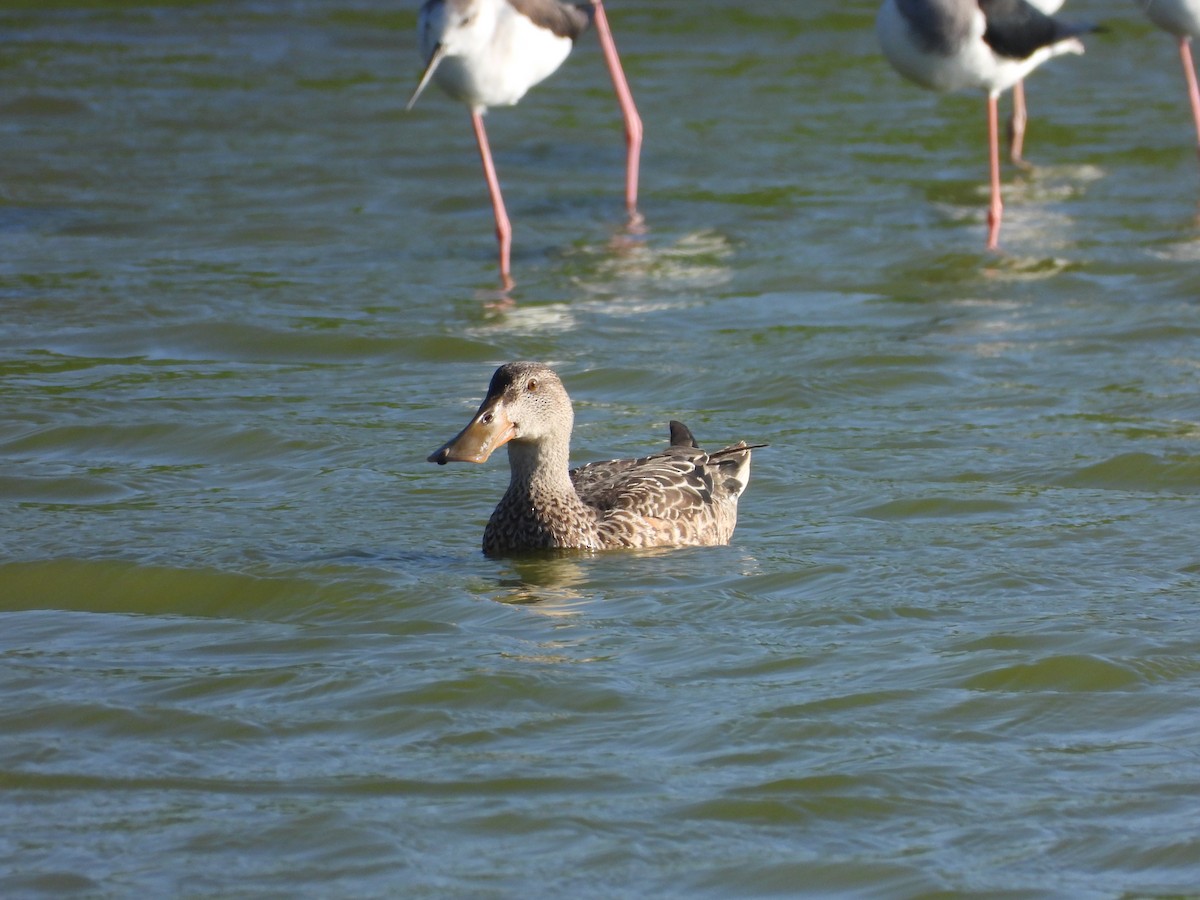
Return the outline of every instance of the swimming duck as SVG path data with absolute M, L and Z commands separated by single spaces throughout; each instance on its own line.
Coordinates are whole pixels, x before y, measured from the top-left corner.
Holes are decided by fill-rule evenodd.
M 483 532 L 483 552 L 489 557 L 551 548 L 591 550 L 728 544 L 736 524 L 738 498 L 747 487 L 752 448 L 743 441 L 710 454 L 699 448 L 687 426 L 672 421 L 670 445 L 662 452 L 636 459 L 621 459 L 569 468 L 569 443 L 574 420 L 572 403 L 558 375 L 545 364 L 524 361 L 505 364 L 494 372 L 486 397 L 466 428 L 427 458 L 439 464 L 455 461 L 484 463 L 499 446 L 507 444 L 512 480 Z

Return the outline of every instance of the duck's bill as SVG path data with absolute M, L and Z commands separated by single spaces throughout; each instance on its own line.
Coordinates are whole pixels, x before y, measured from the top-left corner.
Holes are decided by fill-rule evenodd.
M 428 457 L 428 461 L 443 465 L 449 462 L 467 462 L 484 463 L 495 450 L 517 436 L 517 430 L 500 405 L 493 402 L 485 402 L 471 422 L 456 436 Z

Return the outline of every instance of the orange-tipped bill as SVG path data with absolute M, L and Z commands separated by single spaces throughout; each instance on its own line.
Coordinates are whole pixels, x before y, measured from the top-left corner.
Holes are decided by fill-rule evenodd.
M 495 450 L 517 436 L 517 428 L 509 419 L 498 398 L 486 400 L 472 420 L 459 434 L 428 457 L 428 461 L 443 465 L 452 461 L 484 463 Z

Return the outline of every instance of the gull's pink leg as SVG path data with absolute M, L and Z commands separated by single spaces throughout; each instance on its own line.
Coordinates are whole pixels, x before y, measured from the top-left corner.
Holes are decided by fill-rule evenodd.
M 510 272 L 510 262 L 512 231 L 510 222 L 504 204 L 483 121 L 483 111 L 477 108 L 472 108 L 471 113 L 472 123 L 493 208 L 496 226 L 496 234 L 499 245 L 499 261 L 501 278 L 504 290 L 510 290 L 514 285 Z
M 1010 145 L 1010 157 L 1012 162 L 1019 166 L 1024 164 L 1023 155 L 1023 143 L 1026 129 L 1027 113 L 1023 81 L 1018 81 L 1013 88 L 1013 109 L 1009 127 Z
M 638 183 L 640 156 L 643 134 L 643 126 L 622 68 L 615 44 L 601 0 L 591 0 L 594 8 L 594 21 L 601 46 L 625 122 L 627 151 L 626 188 L 625 196 L 628 213 L 632 222 L 639 222 L 641 217 L 637 210 Z
M 998 93 L 989 91 L 988 100 L 989 150 L 991 186 L 991 200 L 988 215 L 988 236 L 987 249 L 992 250 L 997 249 L 1003 207 L 1000 194 L 999 128 L 998 117 Z
M 1183 35 L 1180 39 L 1180 53 L 1185 73 L 1193 115 L 1197 131 L 1198 147 L 1200 147 L 1200 89 L 1198 89 L 1196 73 L 1190 48 L 1191 38 Z

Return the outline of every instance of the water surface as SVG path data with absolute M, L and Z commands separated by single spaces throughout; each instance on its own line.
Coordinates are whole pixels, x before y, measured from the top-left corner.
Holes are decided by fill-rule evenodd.
M 516 233 L 512 303 L 498 296 L 491 220 L 464 109 L 433 92 L 402 113 L 416 76 L 415 9 L 368 1 L 134 4 L 65 2 L 8 4 L 0 16 L 0 697 L 0 891 L 6 896 L 916 896 L 933 893 L 1092 897 L 1190 894 L 1200 882 L 1197 496 L 1200 492 L 1200 173 L 1173 43 L 1124 2 L 1071 3 L 1110 25 L 1084 58 L 1057 60 L 1030 82 L 1029 172 L 1006 170 L 1003 253 L 983 253 L 986 193 L 982 98 L 933 96 L 898 80 L 875 49 L 872 4 L 613 3 L 610 14 L 647 127 L 640 234 L 623 227 L 620 120 L 594 40 L 514 110 L 493 110 L 488 122 Z M 463 425 L 500 361 L 539 358 L 558 367 L 577 404 L 576 460 L 635 454 L 666 441 L 668 419 L 687 421 L 703 444 L 764 440 L 731 547 L 493 562 L 477 548 L 506 467 L 431 467 L 424 457 Z

